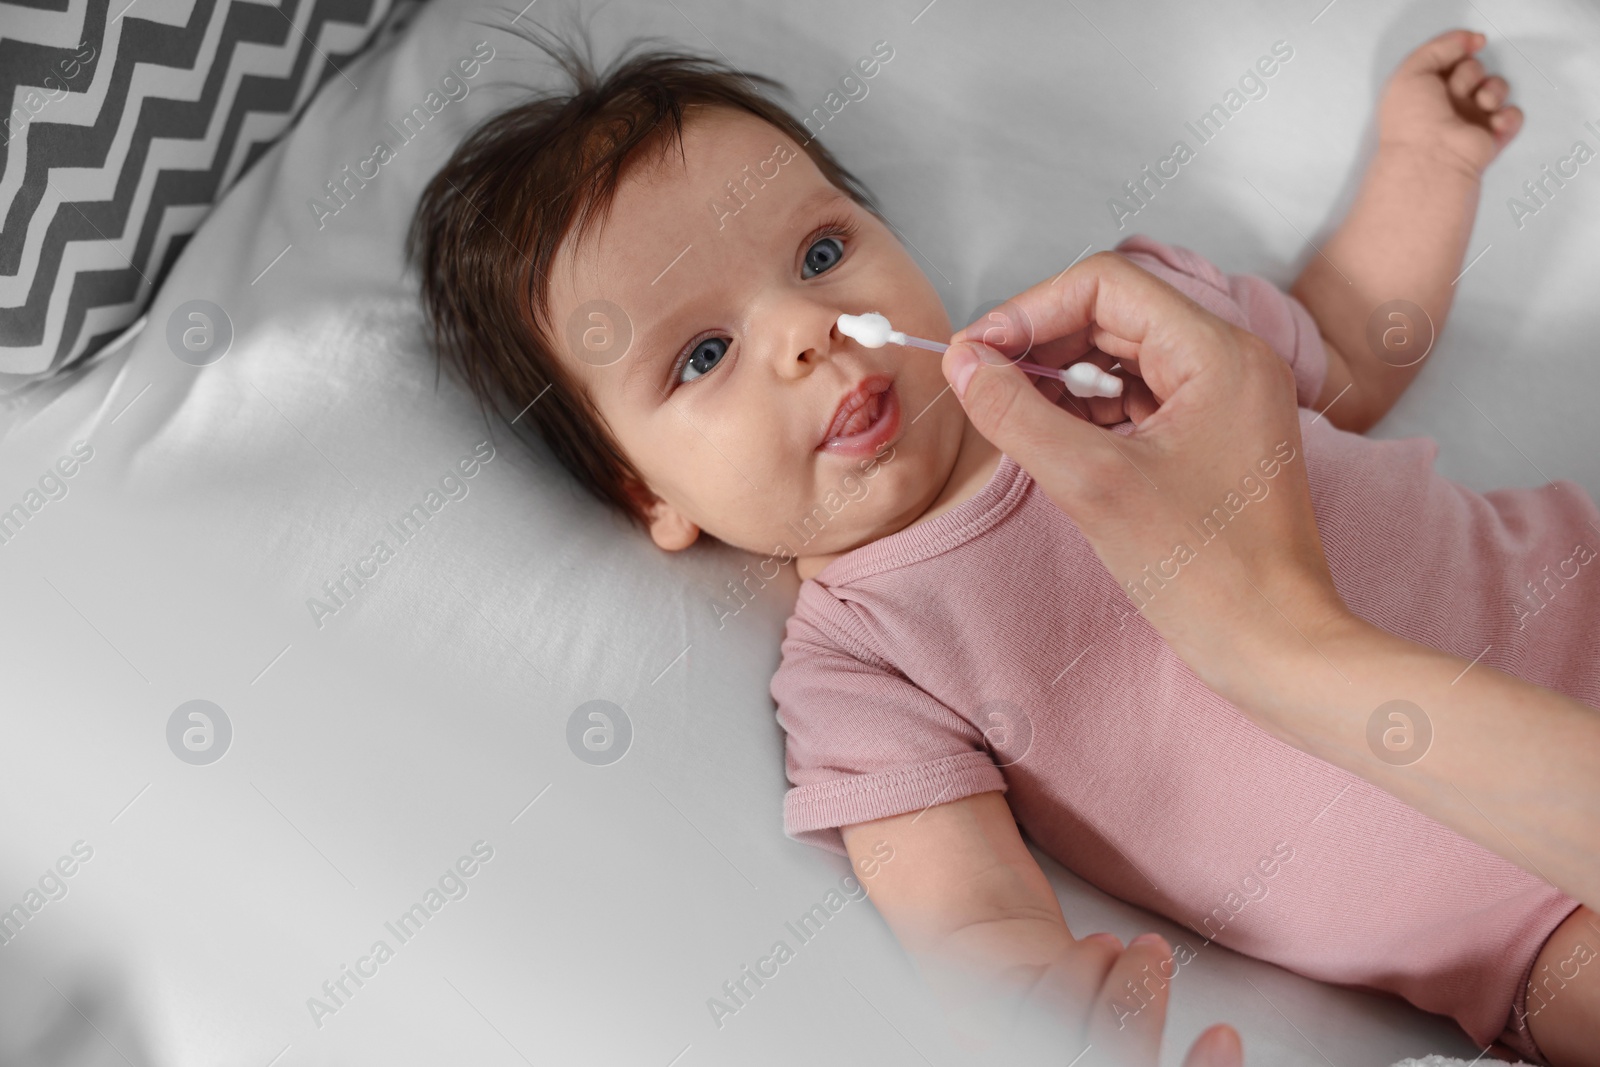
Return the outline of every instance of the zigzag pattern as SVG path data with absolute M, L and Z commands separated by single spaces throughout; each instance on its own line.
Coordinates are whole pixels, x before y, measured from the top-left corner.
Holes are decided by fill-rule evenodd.
M 294 123 L 321 85 L 372 43 L 396 0 L 311 0 L 283 0 L 283 9 L 243 0 L 195 0 L 185 26 L 140 19 L 128 0 L 8 0 L 0 5 L 0 97 L 9 105 L 0 156 L 0 390 L 55 372 L 104 347 L 143 312 L 210 207 Z M 401 0 L 404 20 L 420 3 Z

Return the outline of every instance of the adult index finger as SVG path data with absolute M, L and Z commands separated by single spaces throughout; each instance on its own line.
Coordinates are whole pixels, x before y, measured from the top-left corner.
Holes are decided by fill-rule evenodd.
M 952 341 L 981 340 L 1014 361 L 1028 348 L 1067 339 L 1085 352 L 1096 346 L 1092 337 L 1098 332 L 1114 336 L 1120 357 L 1138 361 L 1138 370 L 1158 399 L 1165 400 L 1182 383 L 1229 349 L 1227 324 L 1157 277 L 1115 252 L 1102 251 L 1083 260 L 1054 280 L 1040 282 L 995 309 L 1011 327 L 999 335 L 988 316 L 957 331 Z

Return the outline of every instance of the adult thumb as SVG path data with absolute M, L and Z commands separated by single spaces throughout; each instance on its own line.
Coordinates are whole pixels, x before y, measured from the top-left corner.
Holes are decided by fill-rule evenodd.
M 979 342 L 966 341 L 951 345 L 942 358 L 941 367 L 974 427 L 990 442 L 1010 456 L 1048 490 L 1073 470 L 1073 457 L 1099 453 L 1111 446 L 1104 440 L 1107 432 L 1063 409 L 1044 395 L 1009 357 Z

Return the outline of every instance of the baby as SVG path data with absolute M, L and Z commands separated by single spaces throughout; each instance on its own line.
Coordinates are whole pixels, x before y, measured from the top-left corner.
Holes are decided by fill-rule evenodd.
M 996 983 L 1030 979 L 1091 945 L 1069 933 L 1053 891 L 1018 832 L 1092 883 L 1194 931 L 1172 946 L 1176 968 L 1214 941 L 1319 980 L 1394 993 L 1538 1064 L 1600 1065 L 1600 918 L 1547 884 L 1358 778 L 1275 740 L 1202 685 L 1135 610 L 1161 583 L 1118 587 L 1079 532 L 1016 464 L 975 431 L 943 379 L 937 354 L 892 346 L 868 350 L 839 333 L 839 314 L 878 311 L 911 336 L 948 339 L 953 332 L 939 297 L 858 181 L 759 87 L 777 83 L 691 55 L 646 51 L 600 74 L 571 47 L 530 38 L 565 67 L 576 91 L 521 103 L 477 127 L 424 191 L 409 235 L 437 345 L 487 407 L 529 419 L 574 478 L 672 552 L 702 535 L 794 565 L 802 583 L 771 689 L 787 739 L 786 834 L 851 857 L 890 927 L 919 965 L 953 962 Z M 1381 358 L 1365 337 L 1374 308 L 1404 297 L 1441 326 L 1473 221 L 1480 172 L 1517 130 L 1506 83 L 1471 58 L 1482 37 L 1453 30 L 1408 56 L 1383 94 L 1379 147 L 1351 216 L 1287 294 L 1256 276 L 1226 274 L 1195 253 L 1136 236 L 1116 250 L 1221 317 L 1263 337 L 1292 366 L 1300 397 L 1303 455 L 1287 447 L 1196 524 L 1207 540 L 1267 492 L 1280 465 L 1304 463 L 1332 576 L 1351 610 L 1381 627 L 1600 706 L 1600 670 L 1582 635 L 1600 632 L 1600 599 L 1553 588 L 1549 569 L 1600 543 L 1600 512 L 1572 483 L 1476 494 L 1435 474 L 1431 441 L 1364 439 L 1418 370 L 1415 358 Z M 1120 423 L 1121 400 L 1094 399 L 1085 416 Z M 1120 1017 L 1144 1006 L 1149 983 L 1111 1005 Z M 881 44 L 860 66 L 866 78 L 894 54 Z

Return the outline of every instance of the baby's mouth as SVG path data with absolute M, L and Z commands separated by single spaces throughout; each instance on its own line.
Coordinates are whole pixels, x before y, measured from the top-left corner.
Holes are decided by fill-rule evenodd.
M 900 419 L 894 376 L 880 373 L 867 376 L 844 396 L 817 449 L 849 455 L 871 451 L 898 432 Z
M 836 437 L 847 437 L 859 433 L 877 419 L 882 408 L 884 393 L 879 392 L 873 394 L 864 405 L 859 406 L 831 436 Z
M 832 420 L 824 433 L 823 442 L 856 433 L 865 428 L 880 413 L 885 393 L 892 387 L 894 380 L 891 374 L 875 373 L 868 375 L 854 385 L 839 402 Z

